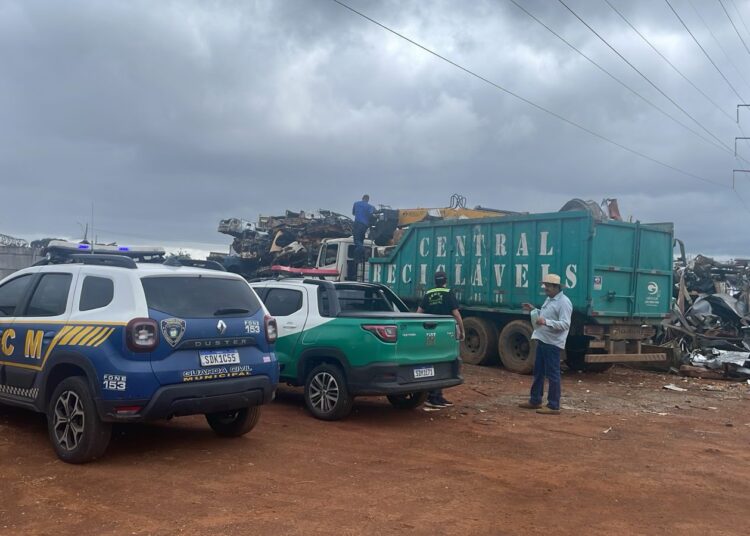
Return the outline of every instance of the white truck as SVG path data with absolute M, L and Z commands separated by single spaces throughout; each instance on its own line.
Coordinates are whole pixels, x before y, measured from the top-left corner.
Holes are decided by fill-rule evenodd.
M 352 236 L 347 238 L 324 239 L 320 247 L 316 263 L 315 269 L 336 271 L 338 276 L 329 275 L 325 279 L 340 281 L 354 281 L 367 282 L 368 278 L 369 262 L 357 263 L 355 259 L 355 247 Z M 383 255 L 385 248 L 376 246 L 373 240 L 365 240 L 366 259 Z

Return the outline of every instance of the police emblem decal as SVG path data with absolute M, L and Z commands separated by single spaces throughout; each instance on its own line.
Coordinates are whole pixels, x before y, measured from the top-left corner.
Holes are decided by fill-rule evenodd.
M 185 333 L 186 325 L 186 321 L 181 319 L 173 318 L 161 320 L 161 331 L 166 341 L 173 347 L 179 343 Z

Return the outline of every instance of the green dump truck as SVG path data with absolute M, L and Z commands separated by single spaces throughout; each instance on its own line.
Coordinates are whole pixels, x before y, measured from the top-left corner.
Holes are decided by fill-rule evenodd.
M 464 362 L 488 365 L 499 359 L 506 368 L 519 373 L 530 373 L 533 368 L 532 324 L 520 305 L 527 301 L 540 307 L 545 297 L 539 283 L 546 273 L 561 274 L 565 293 L 573 304 L 574 312 L 564 357 L 569 367 L 576 369 L 601 370 L 616 362 L 666 361 L 667 355 L 649 344 L 657 326 L 670 312 L 672 291 L 673 227 L 671 223 L 646 224 L 608 220 L 598 221 L 590 212 L 577 211 L 511 216 L 477 220 L 461 220 L 426 222 L 412 225 L 392 251 L 385 257 L 369 259 L 367 280 L 387 285 L 408 304 L 415 305 L 432 285 L 435 270 L 446 270 L 465 319 L 466 337 L 461 349 Z

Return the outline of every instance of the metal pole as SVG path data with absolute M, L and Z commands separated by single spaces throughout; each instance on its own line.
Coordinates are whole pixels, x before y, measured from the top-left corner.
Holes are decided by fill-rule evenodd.
M 750 140 L 750 137 L 735 137 L 734 150 L 734 155 L 736 158 L 737 154 L 737 140 Z
M 735 175 L 737 172 L 746 173 L 750 173 L 750 170 L 744 169 L 734 169 L 733 172 L 733 182 L 732 187 L 734 191 L 735 187 Z

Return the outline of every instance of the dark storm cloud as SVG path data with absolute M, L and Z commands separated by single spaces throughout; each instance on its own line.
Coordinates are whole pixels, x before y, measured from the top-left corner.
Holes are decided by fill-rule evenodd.
M 204 249 L 229 241 L 214 231 L 220 217 L 249 217 L 292 209 L 330 208 L 344 212 L 366 190 L 376 203 L 404 206 L 443 206 L 454 191 L 464 193 L 472 204 L 536 212 L 557 210 L 569 198 L 619 197 L 623 213 L 644 221 L 672 221 L 692 252 L 747 256 L 748 241 L 740 230 L 750 215 L 731 189 L 732 168 L 749 166 L 686 130 L 617 84 L 507 0 L 467 2 L 352 2 L 353 6 L 496 83 L 630 148 L 724 186 L 712 186 L 635 156 L 545 114 L 472 77 L 327 0 L 286 0 L 247 2 L 6 2 L 0 3 L 0 177 L 4 199 L 0 232 L 25 236 L 78 234 L 94 203 L 96 227 L 104 240 L 193 244 Z M 737 126 L 671 70 L 603 1 L 564 1 L 659 87 L 730 148 L 740 132 Z M 739 101 L 663 1 L 611 2 L 730 117 Z M 642 79 L 557 1 L 517 1 L 623 82 L 705 138 L 711 137 Z M 670 0 L 740 95 L 749 96 L 750 59 L 718 3 Z M 746 32 L 733 4 L 750 23 L 750 10 L 743 2 L 724 1 L 740 32 Z M 750 177 L 738 179 L 738 191 L 750 201 Z

